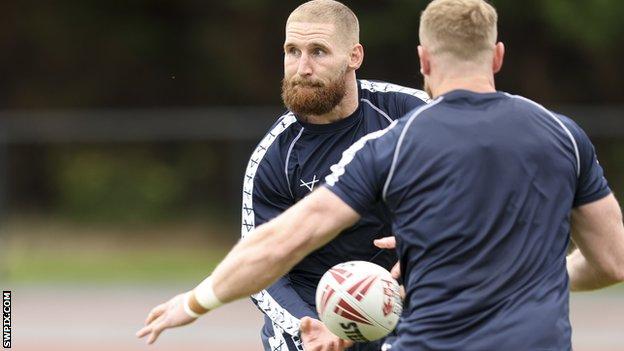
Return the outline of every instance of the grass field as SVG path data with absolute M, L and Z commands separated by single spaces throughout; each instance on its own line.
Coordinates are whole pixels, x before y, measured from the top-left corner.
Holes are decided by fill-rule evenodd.
M 225 253 L 223 250 L 210 250 L 190 249 L 186 250 L 176 249 L 165 251 L 144 250 L 140 251 L 99 251 L 91 252 L 87 250 L 80 252 L 52 252 L 44 250 L 31 250 L 11 249 L 8 255 L 8 261 L 4 272 L 9 282 L 18 283 L 57 283 L 62 282 L 73 283 L 77 282 L 96 283 L 146 283 L 177 282 L 202 277 L 212 270 Z
M 215 228 L 201 222 L 164 223 L 156 226 L 87 226 L 74 223 L 52 222 L 39 219 L 27 220 L 20 219 L 9 223 L 4 229 L 0 242 L 0 279 L 14 283 L 55 283 L 59 282 L 78 283 L 151 283 L 184 281 L 202 278 L 222 259 L 235 240 L 236 233 L 230 228 Z

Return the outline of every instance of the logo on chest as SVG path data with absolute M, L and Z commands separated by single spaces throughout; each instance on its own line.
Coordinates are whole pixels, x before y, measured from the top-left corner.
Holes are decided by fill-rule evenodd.
M 300 187 L 304 187 L 308 189 L 311 193 L 313 191 L 316 184 L 317 182 L 318 184 L 319 180 L 315 174 L 312 179 L 311 181 L 306 182 L 302 179 L 300 179 Z

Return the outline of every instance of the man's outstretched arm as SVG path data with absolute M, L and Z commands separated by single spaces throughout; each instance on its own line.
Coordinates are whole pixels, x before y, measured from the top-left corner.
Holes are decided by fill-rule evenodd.
M 144 328 L 136 334 L 140 337 L 148 336 L 148 343 L 153 342 L 163 330 L 190 323 L 203 312 L 218 307 L 220 303 L 233 301 L 261 290 L 282 276 L 310 252 L 324 245 L 346 228 L 354 224 L 361 216 L 357 213 L 365 212 L 369 206 L 379 200 L 391 167 L 393 150 L 400 131 L 392 129 L 399 124 L 394 121 L 388 128 L 364 136 L 345 151 L 339 163 L 331 167 L 332 174 L 326 178 L 326 184 L 271 221 L 256 228 L 250 236 L 237 244 L 210 276 L 191 291 L 155 308 L 149 315 Z M 314 333 L 308 333 L 312 338 Z
M 212 275 L 215 294 L 223 302 L 229 302 L 252 294 L 266 287 L 290 270 L 297 263 L 309 253 L 327 243 L 342 230 L 355 223 L 359 218 L 358 214 L 330 191 L 325 188 L 321 188 L 301 201 L 273 220 L 258 227 L 255 234 L 237 244 L 220 264 L 216 268 Z
M 255 233 L 237 244 L 217 267 L 211 276 L 192 291 L 178 296 L 152 310 L 146 321 L 146 326 L 137 333 L 138 337 L 148 336 L 148 343 L 154 342 L 163 330 L 187 324 L 194 320 L 193 313 L 199 314 L 214 305 L 230 302 L 250 295 L 268 286 L 286 273 L 298 262 L 309 253 L 327 243 L 341 231 L 355 223 L 359 219 L 359 215 L 336 195 L 326 188 L 320 188 L 273 220 L 256 228 Z M 206 303 L 206 295 L 210 301 Z
M 570 290 L 575 291 L 594 290 L 624 281 L 624 226 L 622 220 L 622 213 L 614 196 L 610 194 L 604 198 L 573 209 L 571 217 L 572 239 L 579 249 L 575 250 L 567 259 L 567 265 L 570 282 Z

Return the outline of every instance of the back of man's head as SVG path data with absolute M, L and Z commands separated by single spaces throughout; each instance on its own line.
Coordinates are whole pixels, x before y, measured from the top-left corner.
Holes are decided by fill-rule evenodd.
M 336 26 L 336 32 L 347 45 L 359 44 L 359 24 L 356 15 L 345 5 L 337 1 L 331 0 L 313 0 L 305 3 L 296 8 L 290 15 L 287 21 L 287 25 L 292 22 L 327 23 L 332 24 Z
M 444 56 L 452 59 L 464 61 L 482 62 L 492 55 L 497 37 L 497 11 L 484 0 L 434 0 L 426 8 L 421 15 L 419 35 L 421 45 L 427 48 L 431 55 L 439 57 Z

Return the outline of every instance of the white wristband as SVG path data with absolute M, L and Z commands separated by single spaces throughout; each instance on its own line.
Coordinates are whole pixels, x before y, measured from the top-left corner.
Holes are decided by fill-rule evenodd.
M 187 292 L 184 296 L 184 302 L 183 300 L 184 310 L 187 314 L 188 315 L 193 318 L 199 318 L 201 315 L 195 312 L 191 309 L 189 304 L 189 300 L 191 296 L 191 292 Z
M 195 296 L 199 304 L 203 307 L 208 310 L 213 310 L 224 304 L 216 297 L 213 289 L 212 282 L 212 278 L 210 276 L 203 281 L 195 288 Z

